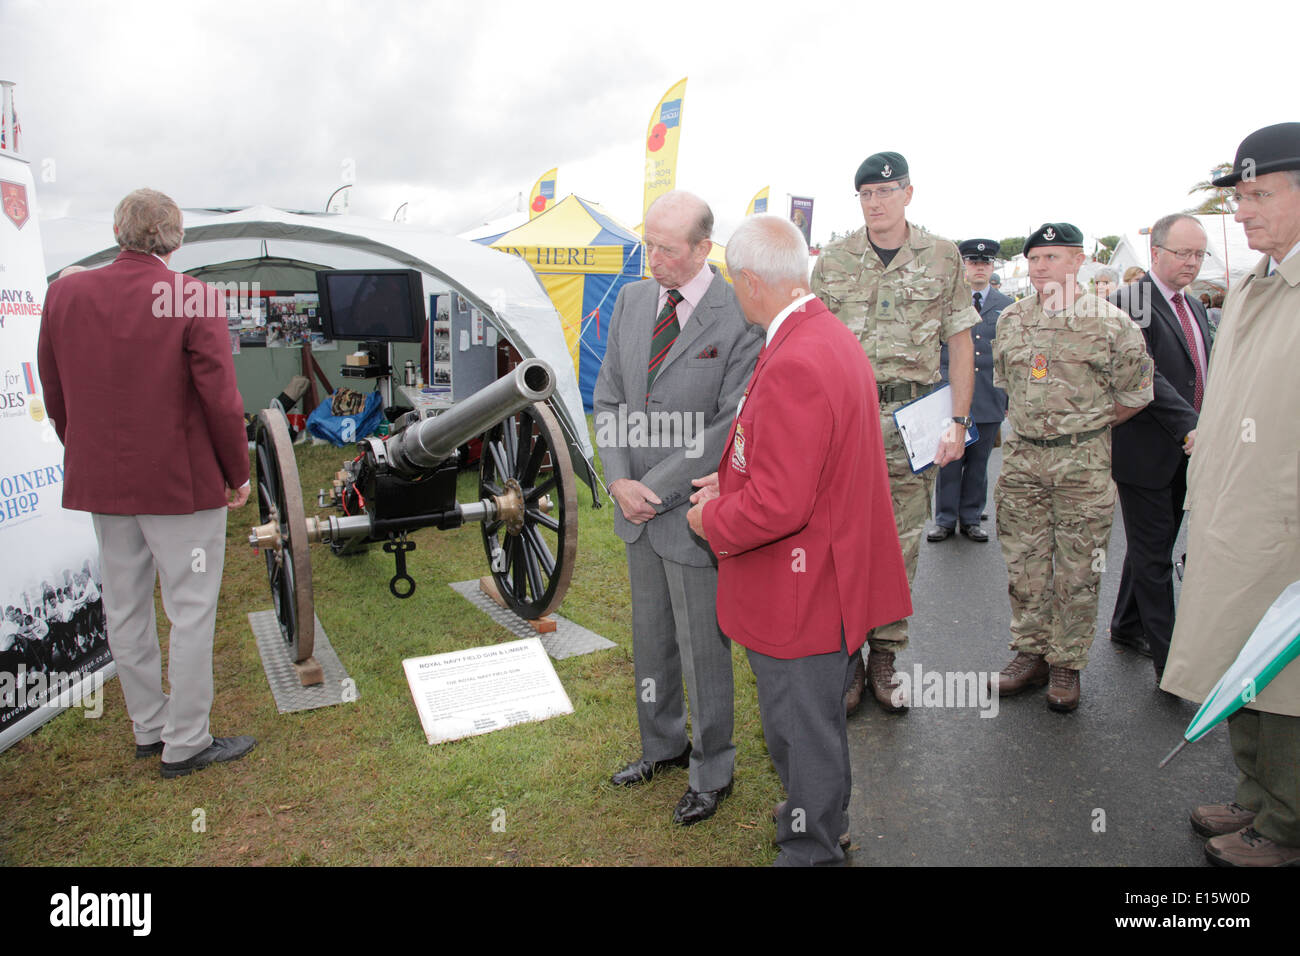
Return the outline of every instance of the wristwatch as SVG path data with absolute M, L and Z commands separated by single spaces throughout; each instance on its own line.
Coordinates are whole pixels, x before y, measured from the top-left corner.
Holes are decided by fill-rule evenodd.
M 972 418 L 968 416 L 964 417 L 958 417 L 954 416 L 950 420 L 951 423 L 960 425 L 968 431 L 974 423 Z

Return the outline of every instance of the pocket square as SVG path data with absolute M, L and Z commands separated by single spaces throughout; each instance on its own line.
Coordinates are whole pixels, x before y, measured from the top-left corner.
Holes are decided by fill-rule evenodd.
M 699 359 L 710 359 L 718 357 L 718 351 L 715 345 L 708 345 L 694 358 Z

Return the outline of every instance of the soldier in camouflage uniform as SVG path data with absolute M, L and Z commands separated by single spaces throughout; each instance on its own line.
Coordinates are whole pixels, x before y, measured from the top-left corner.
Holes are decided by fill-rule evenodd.
M 1037 294 L 1008 305 L 999 318 L 994 348 L 994 384 L 1008 392 L 1007 418 L 1014 435 L 1003 444 L 1004 459 L 995 490 L 998 533 L 1008 570 L 1011 608 L 1011 648 L 1018 653 L 1000 674 L 998 693 L 1005 696 L 1048 683 L 1047 704 L 1056 711 L 1072 711 L 1078 706 L 1081 672 L 1096 630 L 1098 587 L 1113 518 L 1116 491 L 1111 478 L 1111 426 L 1134 415 L 1152 400 L 1153 365 L 1140 330 L 1124 311 L 1076 286 L 1076 275 L 1083 262 L 1082 233 L 1070 223 L 1046 223 L 1025 240 L 1024 250 Z
M 863 229 L 827 247 L 818 258 L 812 277 L 812 290 L 860 340 L 871 362 L 878 387 L 882 427 L 895 518 L 909 583 L 914 579 L 933 488 L 933 468 L 914 475 L 892 416 L 900 407 L 941 385 L 940 358 L 943 343 L 949 344 L 953 418 L 935 461 L 940 466 L 962 458 L 974 385 L 973 347 L 969 329 L 979 323 L 957 246 L 905 221 L 905 209 L 913 194 L 905 158 L 894 151 L 870 155 L 859 167 L 854 180 L 866 224 Z M 864 670 L 861 660 L 845 705 L 850 713 L 858 707 L 865 675 L 878 702 L 888 711 L 904 711 L 907 705 L 894 674 L 894 655 L 907 646 L 907 619 L 873 629 L 868 636 L 869 654 Z

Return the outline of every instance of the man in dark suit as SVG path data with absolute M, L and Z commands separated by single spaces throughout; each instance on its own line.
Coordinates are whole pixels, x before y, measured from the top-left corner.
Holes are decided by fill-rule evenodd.
M 236 388 L 224 299 L 207 285 L 171 271 L 167 263 L 183 237 L 181 212 L 171 198 L 144 188 L 128 195 L 115 210 L 114 231 L 122 251 L 111 265 L 58 279 L 48 288 L 38 345 L 38 359 L 47 410 L 64 449 L 64 508 L 91 512 L 99 545 L 108 638 L 135 735 L 137 758 L 161 755 L 161 775 L 176 778 L 213 763 L 239 759 L 254 747 L 253 737 L 217 738 L 208 731 L 213 696 L 212 647 L 224 556 L 227 507 L 242 507 L 249 494 L 249 466 L 242 400 Z M 160 577 L 165 610 L 172 622 L 168 673 L 170 695 L 162 691 L 161 656 L 154 618 L 154 584 Z
M 746 218 L 727 244 L 727 261 L 739 301 L 749 321 L 764 330 L 767 342 L 748 385 L 716 474 L 700 481 L 687 519 L 719 559 L 718 619 L 725 634 L 745 646 L 755 677 L 765 740 L 788 798 L 776 810 L 778 867 L 841 862 L 847 837 L 851 777 L 843 700 L 868 629 L 911 614 L 910 591 L 894 520 L 874 373 L 859 340 L 808 289 L 807 247 L 798 228 L 777 216 Z
M 595 429 L 608 489 L 615 501 L 614 528 L 626 545 L 632 598 L 635 686 L 642 755 L 611 778 L 615 785 L 634 786 L 671 766 L 689 766 L 689 787 L 674 809 L 673 821 L 686 826 L 709 818 L 731 790 L 734 762 L 731 646 L 718 627 L 716 613 L 717 568 L 705 544 L 691 534 L 685 518 L 693 480 L 713 470 L 763 340 L 744 320 L 729 283 L 707 265 L 714 216 L 701 199 L 680 191 L 665 194 L 646 211 L 645 250 L 654 279 L 625 285 L 615 303 L 605 357 L 594 390 Z M 694 748 L 686 735 L 683 677 L 689 699 Z
M 993 348 L 998 315 L 1012 300 L 990 285 L 994 261 L 1000 250 L 1000 243 L 987 239 L 969 239 L 959 244 L 958 248 L 964 262 L 965 273 L 972 290 L 972 304 L 980 316 L 980 323 L 971 330 L 974 351 L 975 385 L 970 414 L 976 425 L 978 439 L 967 447 L 963 457 L 942 467 L 938 475 L 935 516 L 936 528 L 927 535 L 927 541 L 936 542 L 950 537 L 959 523 L 962 534 L 976 542 L 985 543 L 990 539 L 980 524 L 986 501 L 988 461 L 1007 406 L 1006 392 L 993 386 Z M 941 372 L 944 382 L 948 381 L 948 348 L 945 342 L 941 354 Z
M 1182 213 L 1161 218 L 1151 229 L 1152 267 L 1144 278 L 1117 291 L 1111 300 L 1130 314 L 1141 328 L 1155 365 L 1154 400 L 1142 411 L 1112 431 L 1112 468 L 1124 519 L 1127 548 L 1119 590 L 1111 624 L 1111 640 L 1152 657 L 1157 685 L 1164 669 L 1174 625 L 1172 551 L 1182 523 L 1188 464 L 1207 376 L 1211 337 L 1203 305 L 1183 290 L 1198 276 L 1208 241 L 1198 220 Z

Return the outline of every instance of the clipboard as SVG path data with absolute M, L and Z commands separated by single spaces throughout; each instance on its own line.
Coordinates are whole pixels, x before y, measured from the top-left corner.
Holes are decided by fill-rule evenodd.
M 945 385 L 900 407 L 894 414 L 894 420 L 905 447 L 913 473 L 919 473 L 933 465 L 941 437 L 947 426 L 942 423 L 952 417 L 952 405 L 951 386 Z M 967 431 L 966 448 L 979 439 L 978 428 L 973 424 Z

